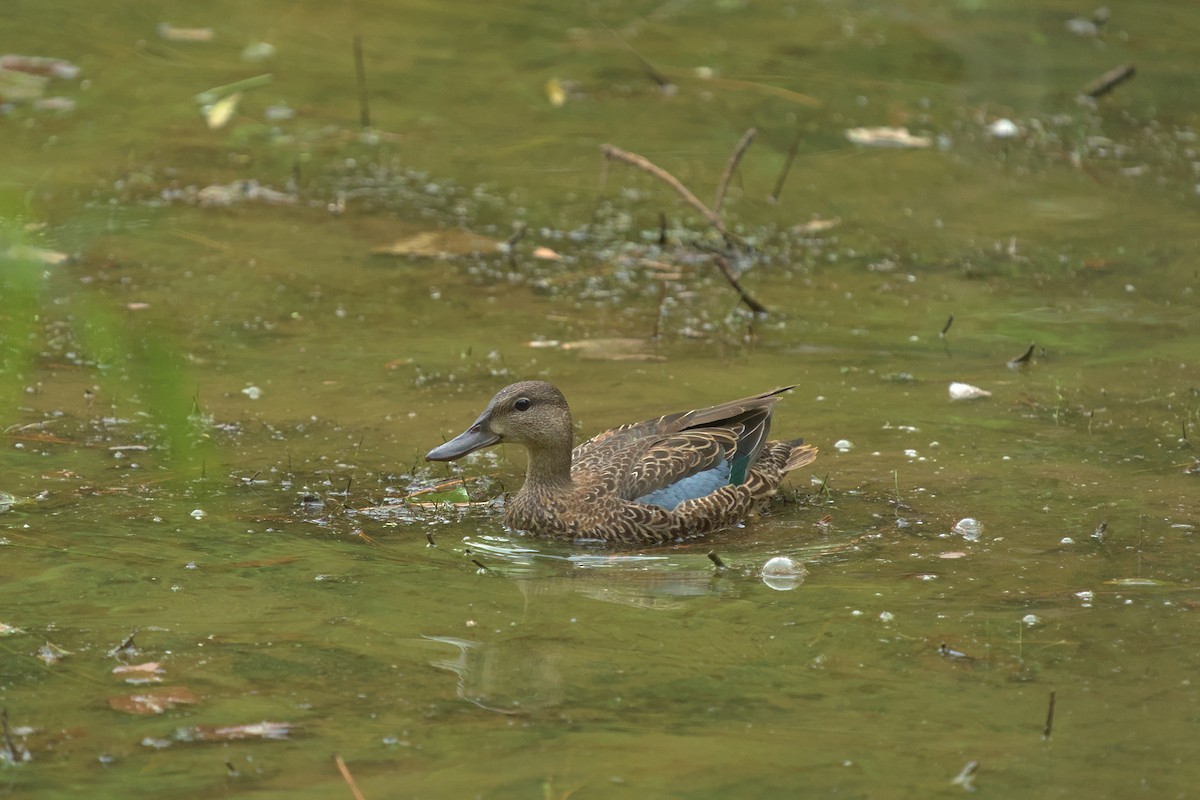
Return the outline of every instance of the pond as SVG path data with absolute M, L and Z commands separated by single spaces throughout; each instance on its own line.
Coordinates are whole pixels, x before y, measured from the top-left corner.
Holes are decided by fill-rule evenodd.
M 1198 7 L 1161 0 L 1093 7 L 1023 2 L 757 4 L 732 0 L 560 4 L 112 2 L 83 14 L 78 3 L 15 1 L 0 69 L 3 445 L 0 451 L 0 786 L 12 797 L 635 797 L 956 796 L 969 791 L 1024 797 L 1186 796 L 1197 785 L 1200 484 L 1200 114 Z M 775 409 L 772 435 L 816 444 L 819 459 L 792 474 L 769 511 L 730 531 L 670 546 L 617 549 L 524 536 L 505 529 L 498 506 L 523 480 L 524 454 L 494 447 L 451 465 L 424 463 L 424 453 L 467 427 L 499 387 L 524 378 L 553 381 L 570 401 L 579 440 L 616 425 L 797 384 Z M 763 581 L 762 565 L 780 555 L 805 565 L 803 581 Z M 718 257 L 766 312 L 754 314 L 722 273 Z M 650 161 L 695 195 L 691 203 L 635 157 Z

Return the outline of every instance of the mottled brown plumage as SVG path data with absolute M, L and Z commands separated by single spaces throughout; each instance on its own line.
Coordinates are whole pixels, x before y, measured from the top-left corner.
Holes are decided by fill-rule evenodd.
M 605 431 L 571 451 L 573 431 L 569 408 L 560 390 L 548 383 L 528 380 L 501 389 L 468 431 L 426 454 L 427 461 L 453 460 L 481 448 L 506 441 L 525 446 L 530 459 L 524 485 L 505 505 L 505 522 L 512 528 L 561 538 L 594 539 L 630 544 L 657 544 L 699 536 L 737 524 L 773 496 L 786 473 L 814 461 L 818 450 L 799 441 L 766 441 L 773 406 L 788 387 L 706 408 L 677 413 Z

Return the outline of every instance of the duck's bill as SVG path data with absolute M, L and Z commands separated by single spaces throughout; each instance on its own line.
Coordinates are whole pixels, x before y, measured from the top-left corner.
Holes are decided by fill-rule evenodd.
M 425 457 L 425 461 L 449 461 L 457 459 L 477 450 L 495 444 L 500 441 L 500 436 L 475 425 L 455 438 L 428 452 Z

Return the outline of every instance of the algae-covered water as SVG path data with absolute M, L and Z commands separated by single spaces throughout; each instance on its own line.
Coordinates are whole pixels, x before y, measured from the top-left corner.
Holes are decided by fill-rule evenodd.
M 1200 9 L 1166 0 L 1091 7 L 1024 2 L 778 3 L 82 3 L 16 1 L 7 5 L 1 51 L 68 62 L 0 61 L 3 376 L 0 444 L 0 792 L 17 797 L 354 797 L 379 798 L 808 797 L 1191 797 L 1200 779 L 1198 532 L 1200 521 L 1200 111 Z M 570 400 L 581 438 L 615 425 L 797 383 L 777 409 L 772 433 L 816 443 L 822 456 L 791 479 L 769 514 L 708 540 L 634 552 L 543 541 L 507 532 L 494 500 L 521 483 L 523 455 L 497 448 L 452 466 L 424 464 L 422 454 L 468 425 L 500 386 L 529 377 L 554 381 Z M 652 174 L 600 156 L 603 143 L 646 157 L 711 205 L 735 143 L 756 130 L 720 203 L 743 288 L 768 309 L 752 315 L 710 257 L 727 246 L 707 219 Z M 803 582 L 774 589 L 759 572 L 776 555 L 805 564 Z M 1079 97 L 1090 81 L 1127 63 L 1137 74 L 1094 100 Z M 365 129 L 353 51 L 359 37 L 369 124 Z M 991 396 L 951 401 L 951 382 L 969 383 Z

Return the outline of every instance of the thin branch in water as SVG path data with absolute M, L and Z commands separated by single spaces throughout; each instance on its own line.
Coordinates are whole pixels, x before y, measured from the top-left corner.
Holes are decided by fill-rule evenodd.
M 651 80 L 657 84 L 661 91 L 667 94 L 673 94 L 676 88 L 674 84 L 645 58 L 614 30 L 610 26 L 602 24 L 619 43 L 625 47 L 640 63 L 644 71 Z
M 1082 90 L 1082 94 L 1093 99 L 1098 98 L 1108 93 L 1124 82 L 1130 79 L 1136 75 L 1136 68 L 1131 64 L 1123 64 L 1103 74 L 1085 86 Z
M 659 233 L 658 246 L 661 248 L 665 248 L 668 242 L 667 233 L 667 219 L 665 212 L 659 211 Z
M 366 85 L 365 66 L 362 47 L 362 37 L 356 33 L 353 38 L 353 48 L 356 74 L 356 78 L 360 115 L 360 124 L 363 129 L 367 129 L 371 127 L 368 95 Z
M 720 253 L 713 253 L 713 259 L 729 283 L 735 290 L 743 302 L 753 311 L 758 314 L 768 313 L 768 309 L 744 289 L 726 257 Z
M 945 338 L 953 324 L 954 320 L 954 315 L 955 314 L 951 313 L 939 334 L 939 338 Z
M 768 201 L 773 205 L 777 203 L 784 184 L 787 178 L 798 150 L 802 137 L 802 131 L 798 128 L 795 136 L 789 149 L 779 176 Z
M 726 565 L 715 551 L 708 551 L 707 556 L 718 569 L 726 568 Z
M 354 800 L 365 800 L 365 797 L 359 789 L 345 762 L 340 755 L 335 753 L 334 758 L 335 763 L 338 768 L 340 773 L 350 790 Z
M 1051 737 L 1056 701 L 1056 692 L 1051 690 L 1049 696 L 1047 715 L 1044 730 L 1043 740 L 1047 740 Z
M 753 141 L 757 132 L 756 128 L 751 127 L 745 132 L 732 152 L 728 160 L 718 186 L 713 205 L 714 213 L 720 214 L 728 184 L 745 152 Z
M 701 201 L 673 175 L 642 156 L 622 149 L 610 144 L 602 144 L 601 149 L 607 160 L 616 159 L 655 176 L 676 191 L 685 202 L 701 213 L 729 244 L 734 237 L 726 229 L 720 216 Z

